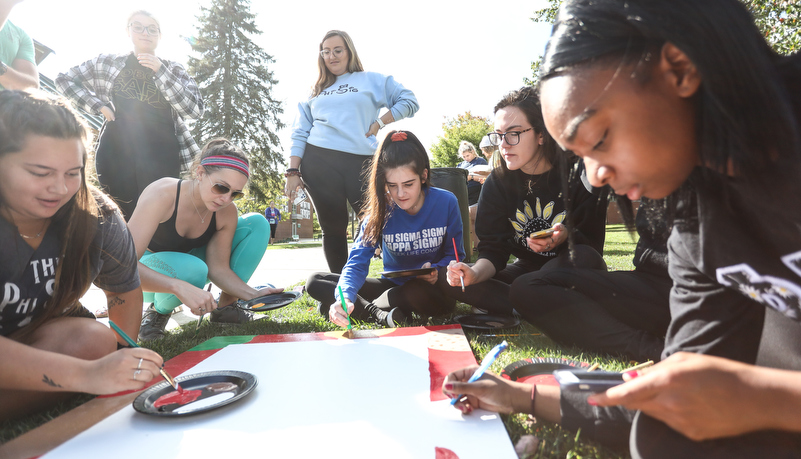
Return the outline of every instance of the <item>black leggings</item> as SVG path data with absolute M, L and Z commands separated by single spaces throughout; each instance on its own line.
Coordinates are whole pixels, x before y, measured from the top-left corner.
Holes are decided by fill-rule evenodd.
M 516 279 L 511 286 L 510 301 L 515 310 L 528 321 L 561 345 L 575 345 L 585 350 L 625 355 L 638 361 L 654 360 L 659 362 L 664 344 L 664 337 L 670 321 L 669 296 L 672 283 L 666 272 L 663 276 L 637 271 L 610 272 L 588 269 L 555 269 L 529 273 Z
M 347 227 L 349 220 L 347 205 L 348 201 L 357 215 L 362 211 L 363 195 L 367 187 L 367 178 L 362 176 L 363 171 L 368 171 L 371 163 L 371 156 L 351 154 L 307 144 L 300 168 L 305 186 L 313 202 L 323 235 L 323 249 L 329 269 L 332 273 L 340 273 L 346 262 L 348 254 L 347 243 Z
M 556 257 L 541 265 L 524 260 L 519 260 L 499 272 L 492 278 L 474 285 L 467 286 L 463 293 L 461 286 L 451 287 L 446 280 L 441 275 L 439 279 L 442 288 L 448 296 L 462 302 L 498 315 L 511 315 L 513 311 L 513 306 L 510 302 L 510 284 L 519 277 L 532 272 L 543 271 L 574 266 L 569 257 L 569 252 L 565 250 Z M 574 247 L 576 267 L 605 270 L 606 266 L 601 255 L 591 247 L 587 245 L 578 244 Z
M 423 318 L 450 313 L 455 305 L 455 301 L 447 297 L 437 286 L 418 279 L 412 279 L 401 285 L 384 278 L 367 278 L 364 284 L 358 292 L 352 316 L 358 320 L 367 321 L 371 319 L 370 310 L 376 307 L 386 312 L 398 306 L 409 318 L 414 311 Z M 329 308 L 336 300 L 334 295 L 340 275 L 335 273 L 314 273 L 309 278 L 306 284 L 306 290 L 312 298 L 320 302 L 320 312 L 324 317 L 329 318 Z M 445 268 L 440 268 L 438 275 L 440 279 L 446 275 Z

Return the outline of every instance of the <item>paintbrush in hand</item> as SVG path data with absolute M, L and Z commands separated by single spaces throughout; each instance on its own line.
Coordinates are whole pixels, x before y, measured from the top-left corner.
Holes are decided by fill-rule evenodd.
M 354 338 L 354 333 L 352 329 L 352 325 L 348 311 L 348 309 L 344 297 L 341 286 L 337 286 L 343 310 L 348 320 L 348 324 L 347 329 L 343 336 L 350 339 Z
M 109 326 L 132 347 L 136 348 L 140 347 L 137 343 L 130 338 L 125 332 L 116 325 L 113 321 L 109 320 Z M 177 383 L 172 376 L 167 373 L 164 369 L 162 365 L 159 372 L 164 379 L 173 387 L 178 391 L 182 393 L 182 388 Z

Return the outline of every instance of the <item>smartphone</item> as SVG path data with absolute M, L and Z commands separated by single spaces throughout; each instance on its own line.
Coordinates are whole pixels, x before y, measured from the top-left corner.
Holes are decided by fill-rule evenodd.
M 533 239 L 549 237 L 550 236 L 555 233 L 555 229 L 551 228 L 548 229 L 531 233 L 529 237 Z
M 602 392 L 610 388 L 623 383 L 622 373 L 614 373 L 599 371 L 588 372 L 586 371 L 562 370 L 558 370 L 553 372 L 555 378 L 559 383 L 562 390 L 571 391 L 579 391 Z

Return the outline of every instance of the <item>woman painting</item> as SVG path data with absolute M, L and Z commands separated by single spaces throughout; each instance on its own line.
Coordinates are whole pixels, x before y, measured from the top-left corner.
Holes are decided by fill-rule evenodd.
M 139 340 L 150 340 L 162 337 L 172 310 L 183 303 L 194 313 L 201 316 L 209 312 L 211 322 L 236 324 L 250 321 L 251 315 L 232 304 L 239 299 L 247 300 L 263 295 L 283 291 L 271 288 L 256 289 L 246 284 L 262 259 L 269 241 L 269 225 L 263 215 L 252 213 L 239 217 L 234 201 L 242 196 L 250 174 L 248 155 L 226 139 L 216 139 L 209 142 L 198 155 L 190 180 L 162 178 L 146 188 L 129 223 L 130 230 L 136 244 L 140 275 L 146 301 L 153 302 L 142 319 Z M 203 289 L 209 279 L 222 290 L 218 305 L 211 293 Z
M 523 410 L 582 429 L 583 434 L 610 436 L 614 430 L 629 437 L 632 457 L 797 457 L 801 447 L 801 248 L 801 214 L 795 211 L 801 188 L 801 55 L 780 56 L 770 49 L 745 6 L 736 0 L 652 2 L 644 0 L 566 0 L 561 7 L 541 68 L 542 103 L 547 127 L 561 145 L 584 159 L 591 184 L 609 186 L 629 199 L 675 197 L 673 228 L 668 244 L 671 319 L 661 362 L 648 369 L 627 373 L 623 384 L 591 397 L 573 396 L 539 386 L 497 390 L 503 383 L 468 402 L 480 407 L 485 396 L 528 390 L 529 406 L 522 406 L 516 396 L 506 397 L 499 410 Z M 456 392 L 473 391 L 459 383 L 464 376 L 454 374 L 445 385 Z
M 437 282 L 444 274 L 447 264 L 455 259 L 454 246 L 458 248 L 462 258 L 462 223 L 456 197 L 450 192 L 430 186 L 430 168 L 428 155 L 416 136 L 406 131 L 393 131 L 385 139 L 373 158 L 367 195 L 367 206 L 362 216 L 362 228 L 341 275 L 334 273 L 314 273 L 305 287 L 311 296 L 321 302 L 320 312 L 338 325 L 345 326 L 349 324 L 340 301 L 339 286 L 350 314 L 360 320 L 370 320 L 393 327 L 402 324 L 412 317 L 413 312 L 424 318 L 449 312 L 456 302 L 446 297 Z M 381 247 L 385 271 L 399 271 L 420 268 L 434 268 L 431 273 L 410 277 L 368 278 L 369 266 L 377 247 Z
M 65 100 L 55 100 L 19 91 L 0 91 L 0 249 L 3 261 L 0 276 L 4 288 L 0 302 L 0 420 L 10 419 L 49 407 L 73 393 L 110 394 L 125 390 L 140 390 L 158 373 L 163 362 L 158 354 L 143 348 L 117 350 L 126 342 L 81 307 L 79 300 L 93 283 L 105 291 L 111 318 L 128 334 L 136 336 L 141 316 L 142 293 L 136 268 L 133 240 L 113 203 L 89 184 L 85 172 L 87 157 L 87 131 Z

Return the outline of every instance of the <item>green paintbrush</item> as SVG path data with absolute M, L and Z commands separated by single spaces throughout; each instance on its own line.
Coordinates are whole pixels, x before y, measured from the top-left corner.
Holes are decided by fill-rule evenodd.
M 342 286 L 337 286 L 340 298 L 341 303 L 345 314 L 348 320 L 347 332 L 345 332 L 345 336 L 349 338 L 353 338 L 353 333 L 351 321 L 348 312 L 348 310 L 341 287 Z

